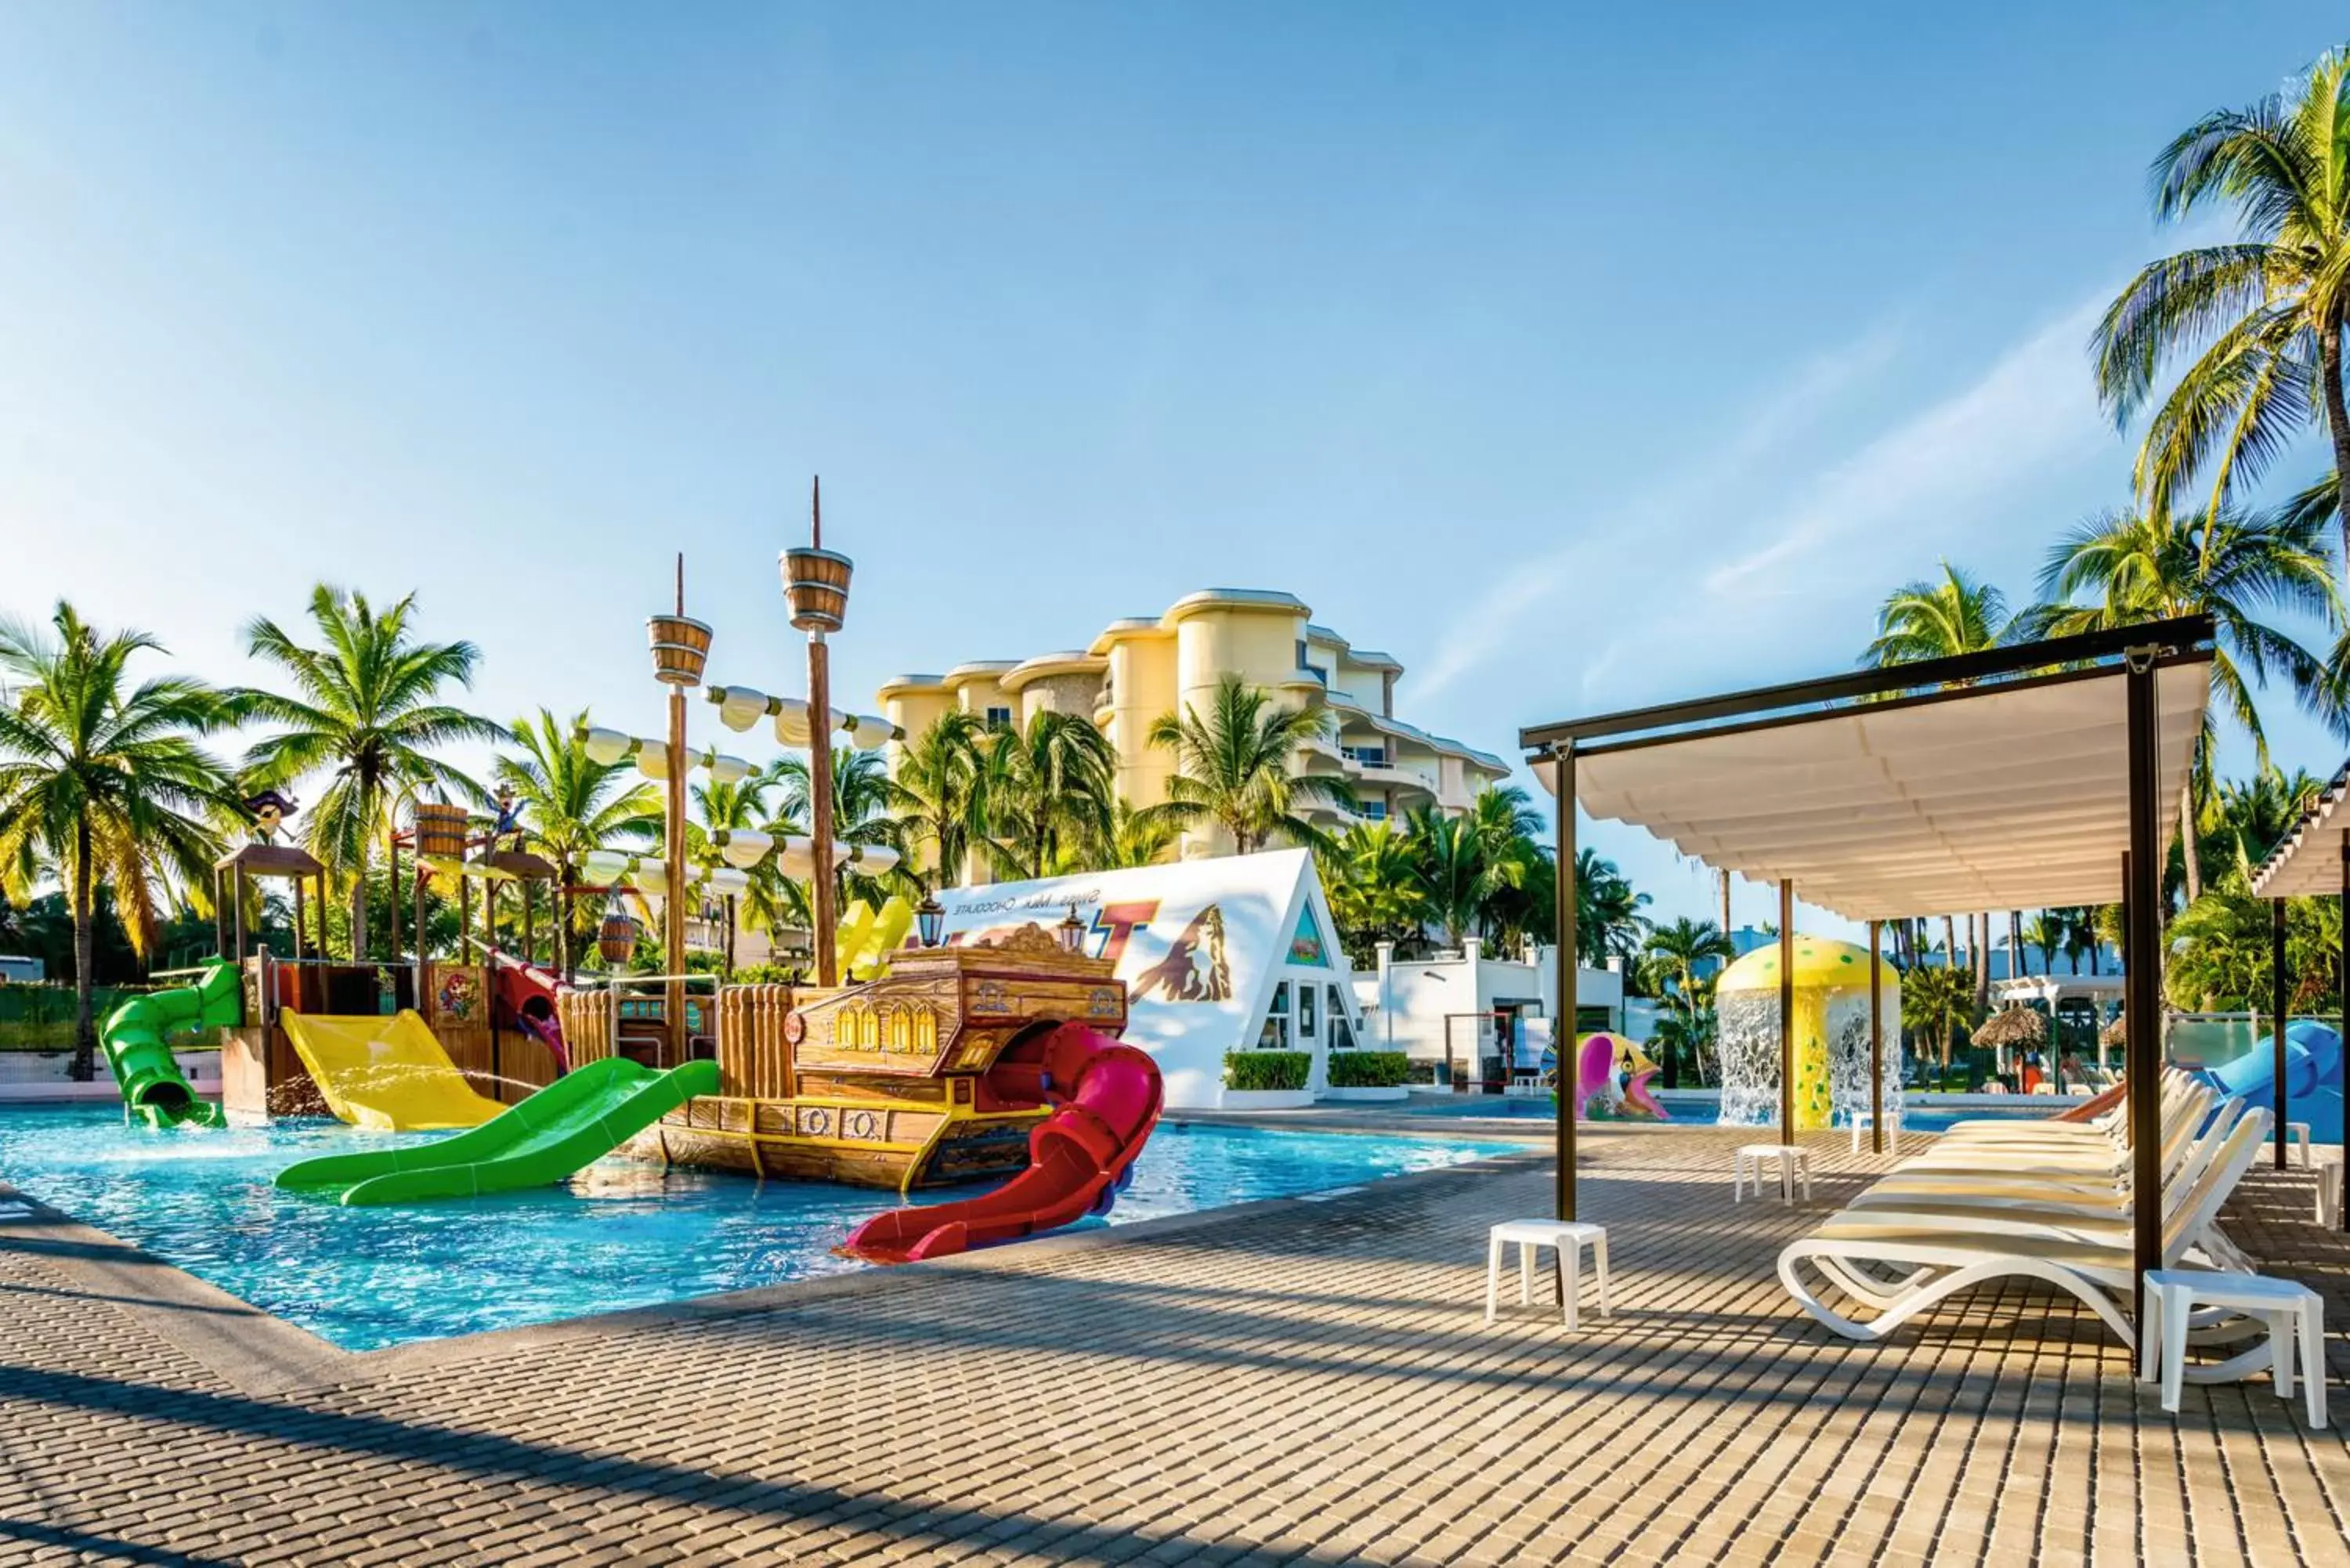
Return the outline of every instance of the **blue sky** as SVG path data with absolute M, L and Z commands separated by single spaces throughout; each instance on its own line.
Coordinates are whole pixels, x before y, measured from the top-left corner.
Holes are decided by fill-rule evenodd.
M 2094 312 L 2144 258 L 2180 242 L 2147 221 L 2143 170 L 2166 138 L 2203 110 L 2255 98 L 2332 41 L 2306 5 L 1727 7 L 425 5 L 23 5 L 0 9 L 0 608 L 36 613 L 62 593 L 103 622 L 143 625 L 214 679 L 245 680 L 236 627 L 256 612 L 291 618 L 315 578 L 422 596 L 428 630 L 481 642 L 487 711 L 582 706 L 640 732 L 659 722 L 639 628 L 683 547 L 691 609 L 719 628 L 712 679 L 796 691 L 801 658 L 775 587 L 774 552 L 802 535 L 808 472 L 826 475 L 829 539 L 859 561 L 837 679 L 858 703 L 890 672 L 1055 649 L 1205 585 L 1287 587 L 1342 632 L 1405 661 L 1404 716 L 1504 754 L 1522 723 L 1844 667 L 1886 590 L 1950 556 L 2022 597 L 2051 537 L 2126 492 L 2129 448 L 2096 414 L 2082 345 Z M 1659 846 L 1600 826 L 1593 834 L 1670 913 L 1708 908 L 1704 876 Z M 2281 760 L 2325 773 L 2340 753 L 2273 699 Z

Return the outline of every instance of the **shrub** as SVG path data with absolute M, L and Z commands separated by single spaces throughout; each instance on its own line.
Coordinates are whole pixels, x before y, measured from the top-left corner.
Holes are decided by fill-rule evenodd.
M 1302 1051 L 1244 1051 L 1229 1053 L 1225 1059 L 1224 1079 L 1226 1087 L 1243 1091 L 1296 1090 L 1305 1088 L 1311 1070 L 1311 1054 Z
M 1404 1051 L 1358 1049 L 1331 1052 L 1327 1058 L 1327 1079 L 1332 1087 L 1390 1088 L 1405 1085 L 1410 1075 L 1410 1060 Z

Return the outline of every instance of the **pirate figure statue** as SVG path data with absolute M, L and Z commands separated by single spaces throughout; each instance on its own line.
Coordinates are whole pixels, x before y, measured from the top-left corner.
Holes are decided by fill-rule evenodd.
M 253 821 L 255 843 L 275 844 L 279 827 L 299 806 L 296 800 L 274 789 L 267 789 L 246 798 L 242 804 Z

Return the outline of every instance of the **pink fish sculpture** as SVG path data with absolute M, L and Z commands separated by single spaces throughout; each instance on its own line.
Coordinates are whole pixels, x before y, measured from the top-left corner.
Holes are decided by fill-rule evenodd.
M 1667 1121 L 1670 1116 L 1650 1093 L 1648 1084 L 1659 1069 L 1635 1041 L 1603 1031 L 1582 1037 L 1577 1050 L 1578 1068 L 1576 1089 L 1578 1120 L 1631 1116 Z

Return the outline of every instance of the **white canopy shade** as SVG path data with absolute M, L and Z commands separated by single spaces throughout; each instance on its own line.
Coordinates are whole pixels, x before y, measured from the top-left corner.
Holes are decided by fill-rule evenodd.
M 2129 827 L 2125 674 L 2112 668 L 2081 676 L 2058 676 L 1617 743 L 1594 742 L 1576 752 L 1576 798 L 1591 816 L 1640 826 L 1708 865 L 1766 883 L 1789 878 L 1803 901 L 1855 920 L 2109 902 L 2119 896 Z M 2159 789 L 2166 815 L 2175 808 L 2205 714 L 2209 664 L 2186 659 L 2157 670 Z M 1555 794 L 1555 764 L 1535 762 L 1536 777 Z
M 2344 804 L 2350 795 L 2350 764 L 2345 764 L 2303 815 L 2294 828 L 2253 873 L 2251 888 L 2255 896 L 2269 898 L 2341 895 L 2345 888 L 2345 835 L 2350 835 L 2350 808 Z

